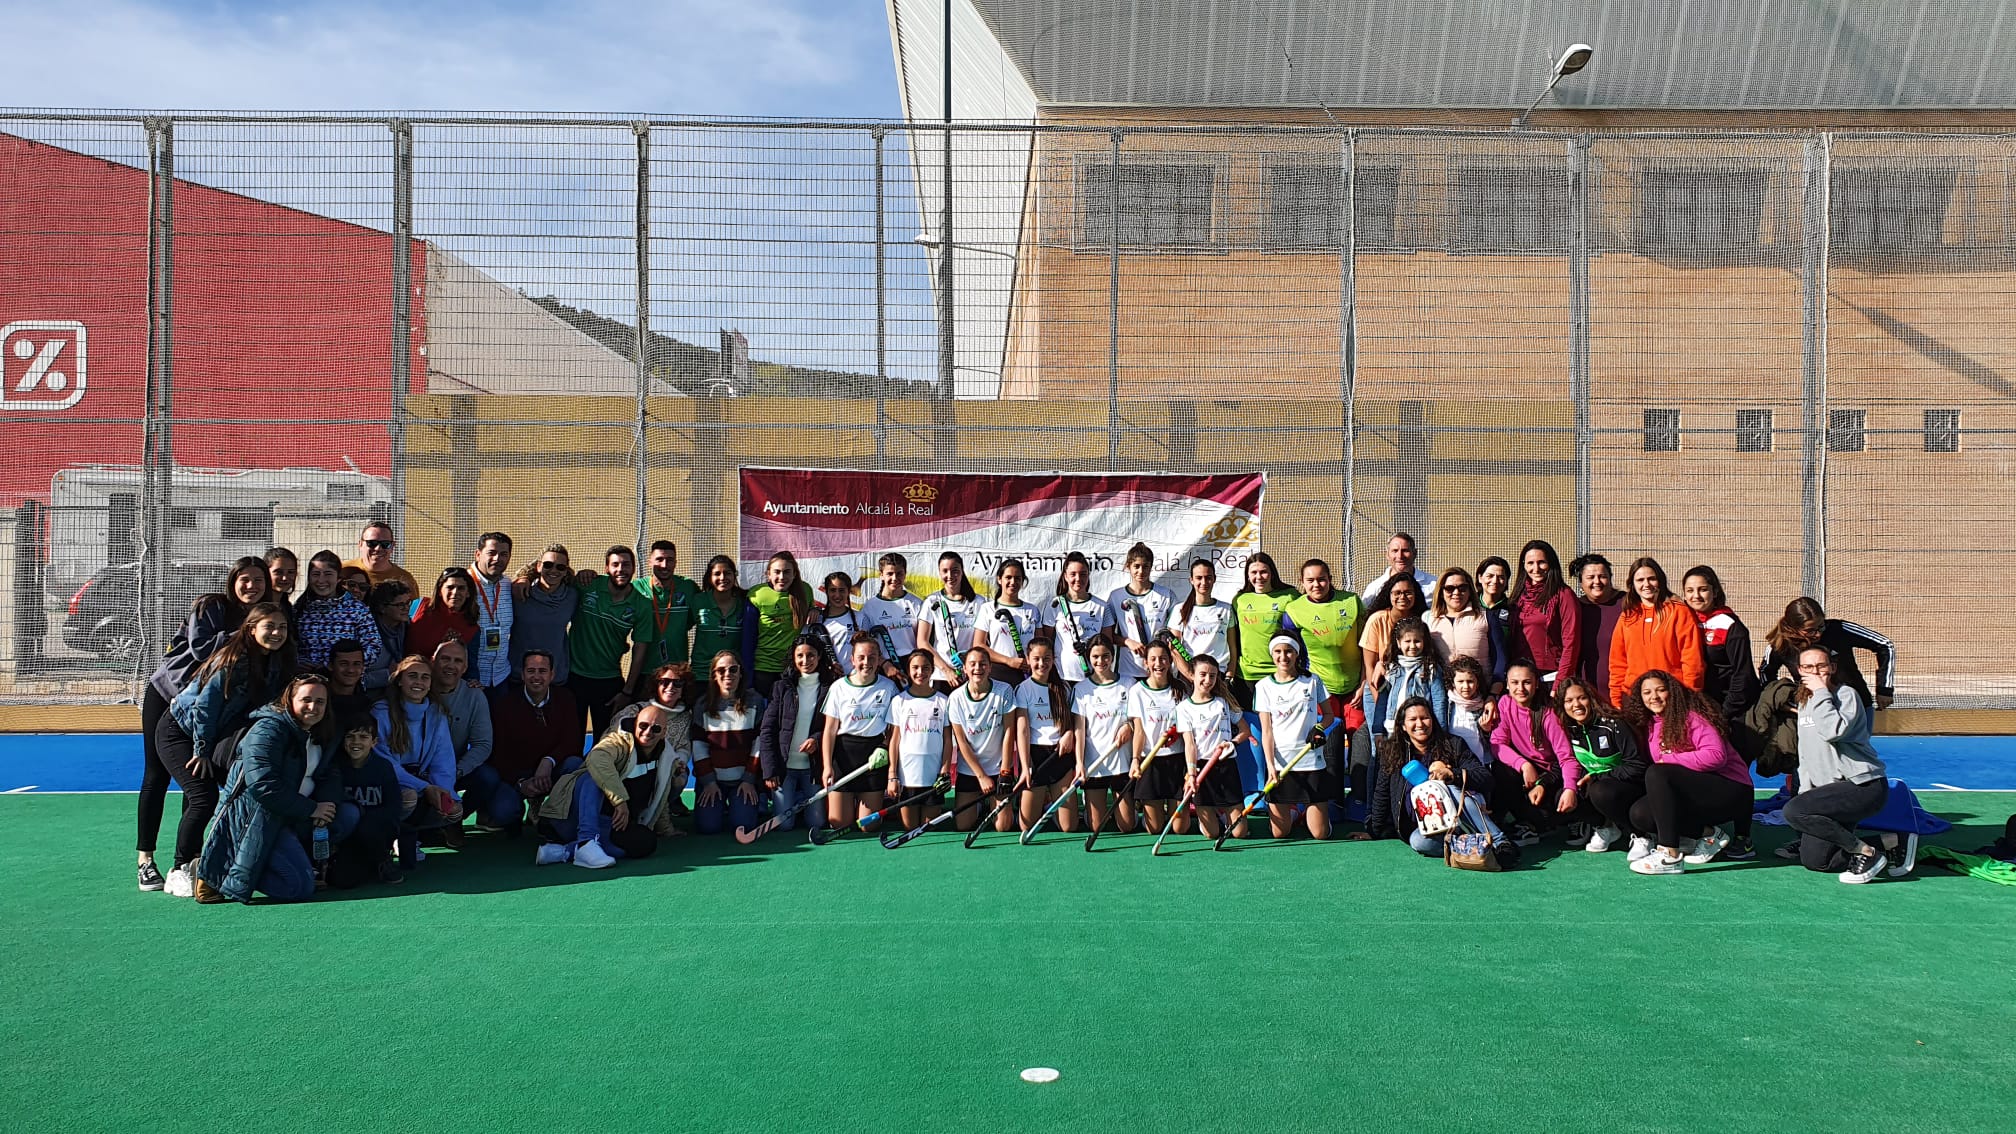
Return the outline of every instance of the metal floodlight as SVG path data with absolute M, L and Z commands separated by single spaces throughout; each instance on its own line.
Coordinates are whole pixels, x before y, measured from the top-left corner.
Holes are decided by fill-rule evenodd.
M 1587 67 L 1593 57 L 1593 48 L 1587 43 L 1576 43 L 1570 45 L 1553 64 L 1547 85 L 1533 101 L 1513 122 L 1514 128 L 1523 128 L 1532 112 L 1562 78 L 1575 74 Z

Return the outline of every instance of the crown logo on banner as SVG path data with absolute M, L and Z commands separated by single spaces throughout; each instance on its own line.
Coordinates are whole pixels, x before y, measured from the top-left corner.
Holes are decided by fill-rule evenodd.
M 921 505 L 928 505 L 934 503 L 940 492 L 937 488 L 920 480 L 905 487 L 902 491 L 903 496 L 912 504 Z
M 1202 534 L 1202 540 L 1220 549 L 1249 548 L 1257 545 L 1257 526 L 1250 517 L 1234 513 L 1206 527 Z

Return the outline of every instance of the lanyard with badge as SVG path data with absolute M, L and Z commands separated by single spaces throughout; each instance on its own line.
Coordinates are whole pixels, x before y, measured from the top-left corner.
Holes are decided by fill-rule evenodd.
M 498 608 L 501 602 L 501 591 L 504 581 L 500 575 L 493 589 L 486 593 L 481 572 L 475 572 L 476 583 L 475 588 L 479 601 L 488 617 L 488 625 L 484 627 L 484 647 L 489 650 L 497 650 L 502 648 L 502 636 L 498 616 Z

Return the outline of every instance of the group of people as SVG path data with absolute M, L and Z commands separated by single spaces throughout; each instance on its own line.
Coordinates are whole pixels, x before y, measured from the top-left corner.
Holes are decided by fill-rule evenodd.
M 1422 770 L 1460 799 L 1465 826 L 1507 863 L 1551 831 L 1592 853 L 1619 849 L 1636 873 L 1673 874 L 1696 862 L 1751 858 L 1752 768 L 1790 773 L 1783 815 L 1804 865 L 1862 883 L 1896 866 L 1855 827 L 1883 806 L 1889 779 L 1869 739 L 1871 712 L 1890 703 L 1895 657 L 1887 639 L 1797 598 L 1768 633 L 1761 666 L 1711 567 L 1688 569 L 1676 595 L 1657 560 L 1637 558 L 1617 589 L 1606 557 L 1588 553 L 1564 568 L 1548 542 L 1432 575 L 1417 568 L 1410 535 L 1389 541 L 1387 570 L 1359 594 L 1338 590 L 1328 563 L 1309 558 L 1289 585 L 1267 553 L 1251 556 L 1236 594 L 1221 599 L 1213 564 L 1196 560 L 1180 597 L 1156 581 L 1150 548 L 1129 549 L 1123 585 L 1096 595 L 1087 558 L 1067 555 L 1053 596 L 1029 596 L 1023 563 L 1004 559 L 983 597 L 954 551 L 937 558 L 938 591 L 913 594 L 904 556 L 883 554 L 872 577 L 831 573 L 814 588 L 787 551 L 769 558 L 762 583 L 745 589 L 733 558 L 713 556 L 696 581 L 680 574 L 675 544 L 608 548 L 598 568 L 576 568 L 565 546 L 550 544 L 514 573 L 511 537 L 484 532 L 468 566 L 446 567 L 426 590 L 397 561 L 394 529 L 373 521 L 349 561 L 325 549 L 300 565 L 285 547 L 236 562 L 219 592 L 199 598 L 147 685 L 142 708 L 145 765 L 139 802 L 139 887 L 208 901 L 303 900 L 322 887 L 398 882 L 435 844 L 460 845 L 466 829 L 536 836 L 535 862 L 597 869 L 651 854 L 663 839 L 752 828 L 769 816 L 791 825 L 846 827 L 872 819 L 1023 830 L 1052 815 L 1059 827 L 1249 835 L 1247 816 L 1263 814 L 1273 837 L 1331 838 L 1359 800 L 1365 838 L 1400 837 L 1425 854 L 1443 854 L 1408 802 Z M 169 872 L 154 853 L 170 782 L 184 791 Z M 1257 801 L 1244 789 L 1234 754 L 1247 746 L 1268 788 Z M 1854 655 L 1874 654 L 1873 689 Z

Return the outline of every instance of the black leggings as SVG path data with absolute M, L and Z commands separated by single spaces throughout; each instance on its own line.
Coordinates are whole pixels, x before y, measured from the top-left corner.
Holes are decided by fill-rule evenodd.
M 176 834 L 173 867 L 193 862 L 200 854 L 206 829 L 218 803 L 218 784 L 207 762 L 202 773 L 192 773 L 187 766 L 193 752 L 193 741 L 172 715 L 163 713 L 156 731 L 156 760 L 183 790 L 182 811 Z
M 1786 824 L 1801 835 L 1799 847 L 1802 865 L 1813 871 L 1838 872 L 1845 869 L 1847 857 L 1863 841 L 1854 833 L 1857 824 L 1881 810 L 1888 798 L 1887 779 L 1881 777 L 1863 784 L 1855 784 L 1844 780 L 1805 790 L 1787 802 L 1783 814 Z
M 157 748 L 156 731 L 167 712 L 168 703 L 149 681 L 146 687 L 141 706 L 141 729 L 143 745 L 143 767 L 138 799 L 137 826 L 137 850 L 151 854 L 156 848 L 168 790 L 173 780 L 171 773 L 161 762 Z
M 1541 801 L 1536 805 L 1530 799 L 1521 771 L 1508 765 L 1501 765 L 1494 776 L 1492 808 L 1502 814 L 1509 813 L 1520 823 L 1543 833 L 1576 822 L 1592 822 L 1596 818 L 1586 797 L 1580 798 L 1574 811 L 1564 814 L 1557 809 L 1563 789 L 1559 771 L 1549 771 L 1542 774 L 1538 782 L 1544 789 Z
M 1584 795 L 1589 803 L 1602 817 L 1604 824 L 1618 828 L 1626 834 L 1649 834 L 1635 828 L 1631 816 L 1632 807 L 1646 795 L 1644 780 L 1625 780 L 1609 773 L 1593 775 L 1584 786 Z
M 1654 763 L 1645 773 L 1645 796 L 1630 807 L 1629 817 L 1634 831 L 1653 832 L 1657 846 L 1677 847 L 1679 840 L 1698 837 L 1708 826 L 1731 822 L 1750 808 L 1755 796 L 1749 784 L 1737 782 L 1717 774 L 1689 769 L 1679 765 Z

